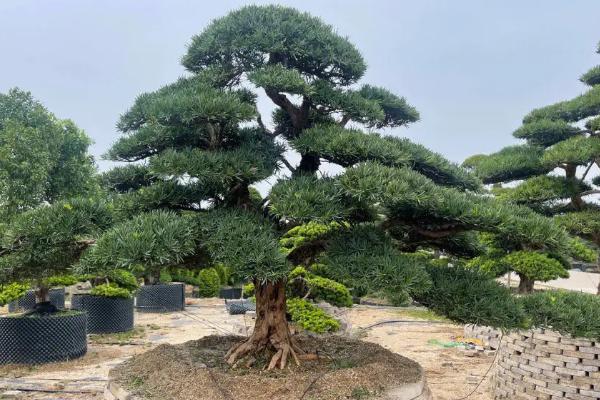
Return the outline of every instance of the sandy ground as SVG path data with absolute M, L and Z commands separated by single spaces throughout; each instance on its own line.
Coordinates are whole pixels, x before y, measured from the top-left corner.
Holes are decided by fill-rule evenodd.
M 246 335 L 254 323 L 250 316 L 231 316 L 227 314 L 222 299 L 193 299 L 184 313 L 154 314 L 136 313 L 136 333 L 127 335 L 114 335 L 90 338 L 88 354 L 77 360 L 38 367 L 0 367 L 0 398 L 36 399 L 102 399 L 102 394 L 109 370 L 115 365 L 138 353 L 143 352 L 161 343 L 180 343 L 212 334 L 231 334 Z M 348 333 L 378 344 L 420 363 L 426 371 L 428 382 L 435 398 L 441 400 L 452 400 L 460 398 L 471 392 L 479 382 L 493 360 L 492 356 L 469 357 L 465 352 L 455 348 L 448 349 L 427 343 L 431 338 L 446 342 L 462 334 L 462 327 L 444 322 L 423 320 L 421 316 L 404 309 L 356 306 L 343 312 L 343 318 L 348 322 Z M 469 399 L 474 400 L 490 400 L 488 378 Z M 393 319 L 409 320 L 409 322 L 387 324 L 365 329 L 374 323 Z M 0 314 L 7 311 L 0 309 Z

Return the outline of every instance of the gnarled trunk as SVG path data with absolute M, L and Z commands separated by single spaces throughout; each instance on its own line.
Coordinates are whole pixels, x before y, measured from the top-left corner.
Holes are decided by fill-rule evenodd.
M 59 310 L 50 302 L 49 287 L 44 284 L 38 284 L 35 290 L 35 297 L 36 303 L 33 310 L 30 312 L 40 314 L 51 314 L 56 312 Z
M 298 364 L 297 352 L 302 352 L 294 343 L 290 333 L 286 317 L 285 280 L 274 283 L 269 282 L 265 283 L 255 282 L 256 310 L 256 320 L 253 333 L 249 338 L 231 348 L 226 355 L 226 359 L 229 364 L 235 366 L 241 359 L 248 357 L 247 367 L 254 363 L 254 356 L 261 352 L 275 352 L 267 369 L 272 369 L 278 366 L 283 369 L 291 355 Z
M 526 277 L 522 274 L 518 274 L 520 279 L 519 285 L 518 288 L 518 293 L 523 294 L 527 294 L 533 292 L 534 285 L 535 281 Z

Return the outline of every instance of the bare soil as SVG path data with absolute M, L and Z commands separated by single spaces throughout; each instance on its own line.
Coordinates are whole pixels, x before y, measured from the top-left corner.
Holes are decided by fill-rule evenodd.
M 304 361 L 298 366 L 294 364 L 285 369 L 265 371 L 269 358 L 258 360 L 252 368 L 240 367 L 233 370 L 224 362 L 225 354 L 232 346 L 246 338 L 229 336 L 211 336 L 177 345 L 162 345 L 141 355 L 136 356 L 115 368 L 111 373 L 111 377 L 135 393 L 149 399 L 195 400 L 230 399 L 248 400 L 279 399 L 310 399 L 319 400 L 350 399 L 358 396 L 374 398 L 392 384 L 415 383 L 422 379 L 423 372 L 418 364 L 411 360 L 391 352 L 376 344 L 331 335 L 315 337 L 300 336 L 296 338 L 299 345 L 309 353 L 319 355 L 318 360 Z

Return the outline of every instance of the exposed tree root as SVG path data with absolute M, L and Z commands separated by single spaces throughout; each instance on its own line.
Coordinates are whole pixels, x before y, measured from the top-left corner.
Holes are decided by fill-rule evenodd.
M 233 346 L 226 354 L 225 361 L 235 369 L 243 359 L 248 358 L 246 366 L 250 366 L 254 364 L 257 354 L 265 352 L 274 352 L 267 369 L 270 370 L 278 367 L 283 370 L 291 358 L 299 365 L 300 361 L 298 355 L 304 353 L 293 339 L 290 333 L 286 318 L 285 305 L 285 282 L 259 284 L 255 282 L 256 292 L 257 316 L 253 334 L 246 340 Z

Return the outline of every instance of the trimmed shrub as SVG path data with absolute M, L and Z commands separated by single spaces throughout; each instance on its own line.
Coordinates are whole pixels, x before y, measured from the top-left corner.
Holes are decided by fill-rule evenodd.
M 81 281 L 80 277 L 73 275 L 58 275 L 56 276 L 49 277 L 45 279 L 45 283 L 50 287 L 55 287 L 70 286 L 75 284 Z
M 520 299 L 528 319 L 528 323 L 533 327 L 540 327 L 547 328 L 577 337 L 582 337 L 596 340 L 600 340 L 600 297 L 584 293 L 559 290 L 550 290 L 524 296 Z
M 292 321 L 305 330 L 317 333 L 334 332 L 340 329 L 340 323 L 315 305 L 306 300 L 295 298 L 287 300 L 287 309 Z
M 200 297 L 218 297 L 219 291 L 221 284 L 219 276 L 217 272 L 214 268 L 208 268 L 200 271 L 198 275 L 199 284 L 199 288 L 198 293 Z
M 307 279 L 308 286 L 310 290 L 310 296 L 318 300 L 322 300 L 339 307 L 351 307 L 353 303 L 352 301 L 352 297 L 348 289 L 342 284 L 329 279 L 317 276 L 312 276 Z
M 431 267 L 426 267 L 433 284 L 431 288 L 425 292 L 416 296 L 415 299 L 432 310 L 456 322 L 463 324 L 472 324 L 485 325 L 505 329 L 525 327 L 525 316 L 521 305 L 517 298 L 511 295 L 511 291 L 494 280 L 479 272 L 457 267 L 449 268 Z
M 12 284 L 5 285 L 0 287 L 0 306 L 3 306 L 11 302 L 20 298 L 30 289 L 30 285 L 25 283 L 10 283 Z
M 131 294 L 130 290 L 118 286 L 114 284 L 104 284 L 93 287 L 90 292 L 91 295 L 98 296 L 114 298 L 130 298 Z
M 254 283 L 250 282 L 251 283 L 248 283 L 243 286 L 242 293 L 244 298 L 250 298 L 254 296 L 255 294 L 255 288 Z
M 135 276 L 130 272 L 125 270 L 117 269 L 110 272 L 107 278 L 118 287 L 125 289 L 131 292 L 135 291 L 139 286 L 138 282 Z
M 511 269 L 529 279 L 539 281 L 546 281 L 556 279 L 560 277 L 565 279 L 569 276 L 568 272 L 562 264 L 558 260 L 551 258 L 545 254 L 528 251 L 518 251 L 509 254 L 503 258 L 503 262 L 511 266 Z
M 163 269 L 160 273 L 159 280 L 160 283 L 170 283 L 174 280 L 173 279 L 171 275 L 167 269 Z

